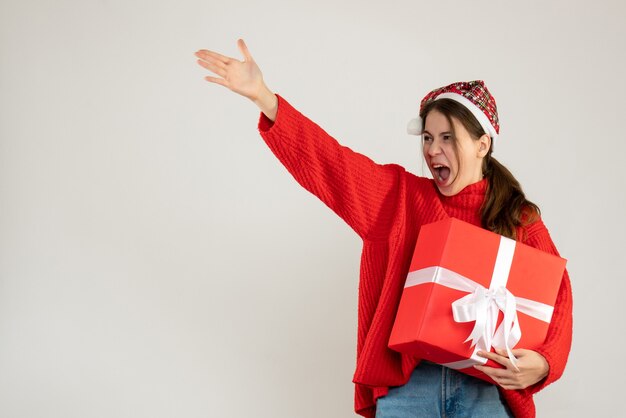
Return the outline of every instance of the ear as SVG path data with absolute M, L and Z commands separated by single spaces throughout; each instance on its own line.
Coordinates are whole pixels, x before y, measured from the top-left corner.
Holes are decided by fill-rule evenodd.
M 488 134 L 484 134 L 479 138 L 478 143 L 479 141 L 478 148 L 478 157 L 482 158 L 486 156 L 490 148 L 491 142 L 491 138 Z

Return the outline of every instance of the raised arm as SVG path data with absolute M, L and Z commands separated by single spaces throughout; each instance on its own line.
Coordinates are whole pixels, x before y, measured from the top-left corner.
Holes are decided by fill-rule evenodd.
M 385 237 L 389 232 L 393 220 L 404 207 L 403 200 L 404 169 L 396 164 L 381 165 L 339 143 L 321 128 L 294 108 L 282 97 L 271 92 L 264 82 L 260 71 L 243 41 L 239 38 L 238 45 L 245 58 L 244 62 L 207 50 L 197 51 L 198 63 L 221 77 L 204 77 L 208 81 L 222 85 L 254 102 L 261 111 L 258 126 L 260 134 L 273 152 L 299 184 L 319 198 L 343 219 L 364 239 L 377 239 Z
M 352 227 L 355 232 L 364 239 L 372 239 L 385 238 L 389 232 L 395 216 L 399 215 L 404 206 L 403 184 L 404 178 L 404 168 L 394 164 L 381 165 L 374 162 L 368 157 L 341 145 L 322 128 L 298 111 L 280 95 L 276 95 L 278 102 L 278 109 L 276 119 L 273 123 L 264 113 L 260 114 L 258 128 L 261 135 L 271 150 L 292 175 L 300 185 L 315 195 Z

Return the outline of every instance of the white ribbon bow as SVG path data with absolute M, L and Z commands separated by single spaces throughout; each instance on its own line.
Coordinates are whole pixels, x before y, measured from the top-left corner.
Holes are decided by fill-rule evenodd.
M 501 286 L 494 290 L 487 289 L 480 285 L 475 288 L 474 292 L 463 297 L 452 303 L 453 317 L 456 322 L 476 322 L 471 333 L 465 341 L 471 341 L 471 346 L 476 346 L 485 351 L 490 351 L 490 347 L 505 348 L 512 364 L 516 367 L 517 360 L 511 349 L 521 340 L 521 333 L 517 313 L 515 296 L 507 289 Z M 504 318 L 499 327 L 496 327 L 499 311 L 503 312 Z
M 536 301 L 514 296 L 506 287 L 515 247 L 515 241 L 502 236 L 489 289 L 474 281 L 455 272 L 439 266 L 430 267 L 410 272 L 405 283 L 405 288 L 431 282 L 461 291 L 469 293 L 452 303 L 453 318 L 457 322 L 475 322 L 473 330 L 465 341 L 471 341 L 471 346 L 475 347 L 470 359 L 442 365 L 456 369 L 463 369 L 473 365 L 486 363 L 487 359 L 475 355 L 479 351 L 491 352 L 491 347 L 500 348 L 505 348 L 512 364 L 517 369 L 517 360 L 511 349 L 520 341 L 522 334 L 517 315 L 517 310 L 545 322 L 550 322 L 554 307 Z M 496 328 L 499 311 L 503 312 L 504 318 L 500 325 Z

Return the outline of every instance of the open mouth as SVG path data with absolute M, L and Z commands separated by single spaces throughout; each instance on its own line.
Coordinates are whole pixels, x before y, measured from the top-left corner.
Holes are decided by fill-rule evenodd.
M 450 168 L 442 164 L 434 164 L 432 165 L 436 180 L 437 180 L 442 183 L 445 183 L 448 179 L 450 175 Z

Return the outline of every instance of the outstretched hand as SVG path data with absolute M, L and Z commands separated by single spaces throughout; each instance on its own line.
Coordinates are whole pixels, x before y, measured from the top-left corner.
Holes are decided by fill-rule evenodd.
M 213 51 L 202 49 L 194 53 L 198 58 L 197 63 L 207 69 L 220 77 L 205 76 L 205 80 L 222 85 L 237 93 L 246 97 L 253 101 L 257 100 L 265 87 L 261 71 L 252 57 L 243 39 L 238 39 L 237 44 L 244 57 L 244 61 L 222 55 Z
M 505 389 L 524 389 L 538 382 L 548 375 L 549 369 L 549 365 L 544 357 L 540 354 L 534 351 L 525 349 L 516 349 L 512 350 L 513 355 L 517 358 L 517 370 L 508 357 L 506 350 L 502 349 L 496 349 L 496 353 L 490 352 L 477 352 L 479 356 L 492 360 L 504 366 L 504 369 L 480 365 L 473 366 L 478 370 L 484 373 Z

